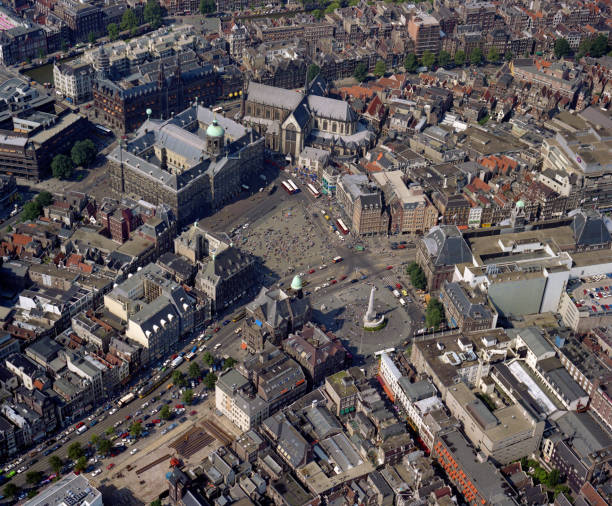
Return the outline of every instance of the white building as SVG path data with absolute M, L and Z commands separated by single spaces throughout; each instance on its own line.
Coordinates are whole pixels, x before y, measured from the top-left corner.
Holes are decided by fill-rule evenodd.
M 25 503 L 26 506 L 103 506 L 102 494 L 95 487 L 91 486 L 87 478 L 82 474 L 77 476 L 72 472 L 59 480 L 50 484 L 36 496 Z
M 56 90 L 60 92 L 70 101 L 75 104 L 88 101 L 92 99 L 92 83 L 95 72 L 92 66 L 87 63 L 78 62 L 76 63 L 68 63 L 54 64 L 53 75 Z

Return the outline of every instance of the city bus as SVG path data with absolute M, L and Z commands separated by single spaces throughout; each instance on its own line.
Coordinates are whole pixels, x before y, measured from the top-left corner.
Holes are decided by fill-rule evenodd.
M 308 189 L 313 196 L 314 198 L 318 198 L 321 196 L 320 192 L 316 190 L 316 189 L 311 183 L 307 184 Z
M 98 124 L 94 124 L 94 126 L 98 133 L 99 133 L 106 136 L 110 136 L 112 133 L 112 132 L 109 128 L 105 127 L 102 125 Z
M 290 179 L 289 180 L 288 178 L 287 183 L 292 189 L 292 192 L 295 193 L 296 193 L 300 190 L 299 189 L 294 182 Z
M 339 229 L 342 233 L 342 234 L 347 235 L 349 232 L 348 228 L 346 226 L 343 221 L 340 218 L 336 220 L 336 223 Z
M 243 310 L 238 313 L 232 318 L 232 322 L 237 322 L 244 318 L 246 314 L 246 312 L 247 311 Z
M 332 259 L 333 264 L 334 263 L 338 263 L 342 261 L 344 259 L 340 256 L 337 256 Z
M 282 180 L 281 185 L 286 192 L 291 195 L 293 192 L 292 188 L 289 186 L 287 182 L 283 181 Z
M 120 407 L 124 406 L 128 404 L 136 398 L 137 397 L 133 394 L 135 393 L 130 393 L 122 397 L 118 402 L 118 406 Z

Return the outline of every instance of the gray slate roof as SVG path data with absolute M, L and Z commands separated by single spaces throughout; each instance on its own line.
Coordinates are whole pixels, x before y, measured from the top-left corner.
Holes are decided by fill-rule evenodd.
M 250 81 L 248 87 L 247 92 L 248 100 L 257 103 L 290 110 L 296 109 L 304 97 L 301 93 Z
M 441 225 L 433 227 L 423 239 L 426 247 L 431 257 L 433 257 L 433 264 L 438 266 L 447 265 L 452 265 L 472 261 L 472 253 L 457 226 L 453 225 Z
M 606 243 L 611 241 L 610 234 L 600 214 L 593 210 L 580 210 L 574 217 L 571 225 L 574 235 L 575 240 L 577 245 L 593 245 Z

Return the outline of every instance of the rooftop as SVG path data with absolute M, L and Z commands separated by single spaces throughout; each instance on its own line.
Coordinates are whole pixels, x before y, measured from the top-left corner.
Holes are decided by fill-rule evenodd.
M 88 479 L 83 475 L 77 475 L 70 473 L 62 478 L 58 481 L 50 484 L 36 496 L 25 503 L 28 506 L 85 506 L 98 501 L 102 503 L 101 495 L 99 491 L 90 485 Z

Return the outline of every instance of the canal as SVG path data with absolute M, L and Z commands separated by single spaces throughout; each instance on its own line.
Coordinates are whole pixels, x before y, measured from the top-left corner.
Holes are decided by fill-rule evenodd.
M 27 76 L 31 79 L 41 84 L 48 82 L 54 85 L 53 74 L 53 63 L 49 63 L 44 65 L 24 71 L 23 74 Z M 78 58 L 79 55 L 75 55 L 58 61 L 61 62 L 68 62 Z

